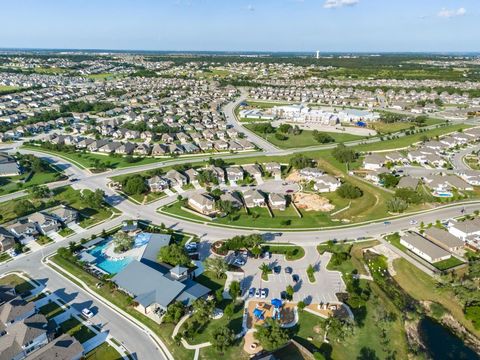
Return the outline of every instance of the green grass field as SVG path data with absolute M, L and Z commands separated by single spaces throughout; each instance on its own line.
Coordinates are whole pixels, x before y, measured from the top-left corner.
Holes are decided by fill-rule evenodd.
M 62 174 L 50 166 L 49 168 L 44 171 L 29 173 L 24 173 L 20 175 L 11 177 L 4 177 L 0 178 L 0 194 L 6 194 L 18 191 L 27 189 L 37 185 L 42 185 L 59 180 Z
M 307 146 L 323 145 L 315 140 L 313 136 L 313 131 L 308 130 L 304 130 L 298 135 L 285 135 L 289 138 L 285 140 L 279 140 L 276 138 L 274 133 L 270 134 L 265 134 L 258 132 L 254 130 L 255 125 L 253 124 L 244 125 L 244 126 L 258 135 L 262 137 L 277 147 L 286 149 L 290 148 L 309 147 Z M 336 143 L 346 142 L 363 139 L 365 137 L 353 135 L 347 133 L 325 132 L 328 134 L 333 138 L 334 138 Z
M 122 359 L 122 356 L 118 353 L 116 349 L 111 346 L 106 342 L 104 342 L 93 350 L 89 352 L 85 355 L 85 360 L 118 360 Z
M 53 318 L 62 313 L 66 311 L 60 306 L 56 303 L 52 301 L 43 306 L 39 308 L 39 312 L 44 315 L 48 320 Z
M 71 317 L 71 318 L 67 320 L 60 324 L 60 329 L 61 333 L 66 333 L 72 336 L 76 339 L 81 343 L 83 343 L 95 336 L 95 333 L 75 318 Z

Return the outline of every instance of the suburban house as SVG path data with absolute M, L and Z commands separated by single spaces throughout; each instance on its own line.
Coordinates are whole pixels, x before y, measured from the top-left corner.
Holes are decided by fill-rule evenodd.
M 243 180 L 244 176 L 244 173 L 242 168 L 240 167 L 229 167 L 226 169 L 227 179 L 231 182 L 235 182 L 236 181 Z
M 53 360 L 51 359 L 60 360 L 80 360 L 83 356 L 84 349 L 80 342 L 73 337 L 68 334 L 63 334 L 38 350 L 28 355 L 24 360 Z
M 165 179 L 169 180 L 173 187 L 174 186 L 183 186 L 187 184 L 188 182 L 188 177 L 176 170 L 172 169 L 167 172 L 165 176 Z
M 37 212 L 28 216 L 28 221 L 36 224 L 40 232 L 45 235 L 51 232 L 57 231 L 61 228 L 61 224 L 55 217 L 44 212 Z
M 323 192 L 332 192 L 336 191 L 341 184 L 341 182 L 336 178 L 330 175 L 326 174 L 316 178 L 315 181 L 314 186 L 313 186 L 315 190 L 322 193 Z
M 264 165 L 266 172 L 273 174 L 276 174 L 281 173 L 281 166 L 279 163 L 275 162 L 269 162 Z
M 480 236 L 480 218 L 476 218 L 472 220 L 459 221 L 453 220 L 449 222 L 448 227 L 448 231 L 453 235 L 459 238 L 464 241 L 466 241 L 467 237 L 476 236 Z
M 9 226 L 9 230 L 11 234 L 15 235 L 16 238 L 24 244 L 29 242 L 35 239 L 39 235 L 39 231 L 36 224 L 29 221 L 25 219 L 23 219 Z
M 262 170 L 259 164 L 253 164 L 251 165 L 244 165 L 243 168 L 246 173 L 254 177 L 257 176 L 261 176 L 262 174 Z
M 268 198 L 270 206 L 274 209 L 281 210 L 281 211 L 285 210 L 287 205 L 287 201 L 284 195 L 283 194 L 273 193 L 269 193 Z
M 365 156 L 363 164 L 363 168 L 367 170 L 377 170 L 384 166 L 386 159 L 384 156 L 376 154 L 370 154 L 372 155 L 367 155 Z
M 199 172 L 192 168 L 190 168 L 184 172 L 186 176 L 187 176 L 190 183 L 197 180 L 197 178 L 199 174 Z
M 461 250 L 464 246 L 464 242 L 447 231 L 434 227 L 432 227 L 425 230 L 423 236 L 432 242 L 444 249 L 450 252 L 457 252 Z
M 299 169 L 299 174 L 306 180 L 308 181 L 315 180 L 320 177 L 324 175 L 324 173 L 321 169 L 317 168 L 308 167 L 300 170 Z
M 400 244 L 404 246 L 423 259 L 430 263 L 435 263 L 444 260 L 449 259 L 452 255 L 441 247 L 430 241 L 420 235 L 416 233 L 407 233 L 401 236 Z
M 246 207 L 250 208 L 255 207 L 262 206 L 266 206 L 265 196 L 259 190 L 253 189 L 249 189 L 243 193 L 243 196 Z
M 215 201 L 210 195 L 206 194 L 193 194 L 188 200 L 188 205 L 194 209 L 195 210 L 203 214 L 208 215 L 209 215 L 215 212 Z
M 240 209 L 243 205 L 242 201 L 239 196 L 237 192 L 226 192 L 220 196 L 220 201 L 227 201 L 231 203 L 234 208 Z
M 161 192 L 169 188 L 169 181 L 166 179 L 162 177 L 158 176 L 153 176 L 147 180 L 147 185 L 148 185 L 151 192 Z
M 3 176 L 15 176 L 20 175 L 21 171 L 19 166 L 17 162 L 14 158 L 7 154 L 2 152 L 0 152 L 0 177 Z
M 78 221 L 79 215 L 78 211 L 71 208 L 64 206 L 62 206 L 57 208 L 50 211 L 49 210 L 49 214 L 54 216 L 55 217 L 61 222 L 64 224 L 74 223 Z
M 4 228 L 5 227 L 0 226 L 0 252 L 3 252 L 13 248 L 15 244 L 15 236 Z
M 419 182 L 419 179 L 406 175 L 408 176 L 401 177 L 400 180 L 397 185 L 397 188 L 410 188 L 414 190 L 416 190 Z
M 34 302 L 28 302 L 17 296 L 11 299 L 11 290 L 3 286 L 0 290 L 0 299 L 4 298 L 9 299 L 0 305 L 0 359 L 13 359 L 18 360 L 25 359 L 27 355 L 47 344 L 49 340 L 47 332 L 47 320 L 43 314 L 36 314 L 36 310 Z

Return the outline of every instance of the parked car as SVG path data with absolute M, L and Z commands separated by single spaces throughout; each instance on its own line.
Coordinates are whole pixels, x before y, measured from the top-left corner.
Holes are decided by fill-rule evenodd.
M 410 221 L 410 225 L 414 225 L 418 224 L 418 221 L 414 219 L 413 219 L 411 220 Z
M 280 274 L 281 272 L 281 267 L 279 264 L 277 267 L 276 265 L 273 269 L 273 270 L 275 274 Z
M 293 274 L 292 277 L 292 279 L 296 284 L 299 280 L 299 276 L 297 274 Z
M 270 259 L 271 257 L 271 253 L 267 251 L 267 252 L 264 253 L 263 258 L 266 259 Z
M 264 288 L 265 289 L 261 289 L 261 292 L 260 297 L 262 298 L 266 298 L 268 294 L 268 289 Z
M 284 273 L 291 274 L 293 270 L 292 269 L 291 267 L 285 267 L 284 271 L 286 272 Z
M 255 297 L 258 298 L 260 297 L 261 289 L 256 289 L 255 292 Z
M 246 260 L 242 258 L 238 257 L 240 258 L 236 258 L 233 262 L 234 265 L 238 266 L 242 266 L 246 264 Z
M 255 295 L 255 290 L 257 289 L 253 288 L 250 288 L 249 290 L 248 297 L 254 297 Z
M 89 319 L 93 317 L 94 316 L 93 312 L 88 309 L 89 308 L 84 308 L 82 311 L 82 315 Z

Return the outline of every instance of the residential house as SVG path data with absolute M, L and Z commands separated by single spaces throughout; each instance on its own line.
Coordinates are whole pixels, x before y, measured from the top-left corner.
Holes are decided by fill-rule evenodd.
M 306 167 L 307 168 L 300 169 L 299 172 L 300 176 L 302 176 L 305 180 L 310 181 L 314 180 L 324 175 L 324 171 L 318 168 Z
M 9 250 L 13 248 L 15 244 L 15 236 L 7 230 L 4 227 L 0 226 L 0 252 L 3 252 Z
M 58 231 L 61 227 L 60 223 L 55 217 L 44 212 L 37 212 L 28 216 L 28 221 L 36 224 L 38 229 L 41 233 L 45 235 L 49 233 Z
M 233 182 L 243 180 L 244 176 L 244 172 L 242 168 L 240 167 L 227 167 L 226 172 L 228 181 Z
M 147 185 L 148 185 L 151 192 L 161 192 L 169 188 L 169 181 L 166 179 L 162 177 L 158 176 L 153 176 L 147 180 Z
M 79 360 L 83 358 L 84 349 L 80 342 L 70 335 L 68 334 L 62 334 L 57 338 L 51 341 L 47 344 L 38 350 L 28 355 L 25 360 Z
M 210 195 L 206 194 L 194 194 L 188 198 L 188 205 L 194 209 L 195 210 L 201 213 L 206 215 L 210 215 L 215 212 L 215 201 Z
M 168 151 L 168 149 L 165 145 L 161 144 L 154 144 L 152 150 L 151 155 L 154 156 L 164 156 Z
M 286 209 L 287 203 L 286 197 L 282 194 L 276 193 L 269 193 L 268 197 L 269 203 L 272 209 L 275 209 L 283 211 Z
M 435 263 L 444 260 L 449 259 L 452 255 L 441 247 L 430 241 L 420 235 L 416 233 L 407 233 L 402 235 L 400 240 L 400 244 L 404 246 L 423 259 L 430 263 Z
M 39 232 L 35 223 L 25 220 L 21 220 L 9 226 L 9 230 L 21 243 L 25 244 L 35 239 L 39 234 Z
M 166 174 L 165 177 L 172 185 L 173 186 L 183 186 L 187 184 L 188 182 L 188 177 L 176 170 L 172 169 L 173 170 L 169 170 Z
M 273 174 L 277 174 L 281 173 L 281 166 L 279 163 L 275 162 L 271 162 L 264 164 L 264 165 L 266 172 Z
M 188 169 L 189 170 L 184 171 L 185 174 L 188 178 L 188 180 L 191 184 L 191 182 L 196 181 L 199 174 L 199 172 L 192 168 Z
M 5 176 L 15 176 L 20 175 L 21 171 L 19 166 L 16 160 L 11 156 L 5 153 L 1 152 L 0 153 L 0 177 Z
M 136 145 L 132 143 L 128 142 L 127 142 L 118 147 L 115 151 L 116 154 L 127 155 L 131 155 L 134 151 L 136 149 Z
M 341 185 L 341 182 L 336 178 L 330 175 L 326 174 L 316 178 L 315 181 L 314 186 L 313 186 L 315 190 L 321 193 L 326 192 L 333 192 L 337 190 Z
M 237 192 L 226 192 L 220 196 L 220 201 L 227 201 L 231 203 L 234 208 L 239 209 L 243 206 L 242 200 L 240 198 Z
M 141 143 L 143 144 L 138 144 L 134 150 L 134 153 L 138 155 L 143 155 L 145 156 L 150 154 L 151 148 L 149 144 Z
M 480 218 L 473 218 L 475 219 L 462 221 L 453 220 L 449 222 L 448 226 L 448 230 L 451 234 L 464 241 L 466 241 L 468 237 L 480 236 Z
M 452 252 L 457 252 L 463 248 L 464 242 L 457 237 L 445 230 L 440 229 L 436 227 L 431 227 L 426 229 L 423 236 L 429 240 L 442 248 L 447 251 Z
M 397 185 L 397 188 L 412 188 L 410 189 L 416 190 L 419 182 L 419 179 L 408 175 L 400 178 L 400 180 Z
M 243 193 L 243 196 L 246 207 L 250 208 L 255 207 L 259 207 L 266 206 L 266 204 L 265 197 L 263 193 L 256 189 L 249 189 Z
M 61 206 L 51 211 L 48 212 L 55 217 L 61 222 L 64 224 L 75 223 L 78 221 L 79 217 L 79 212 L 76 210 L 65 206 Z
M 370 155 L 366 155 L 364 159 L 363 166 L 364 169 L 371 170 L 377 170 L 384 166 L 386 160 L 385 156 L 377 154 L 372 154 Z

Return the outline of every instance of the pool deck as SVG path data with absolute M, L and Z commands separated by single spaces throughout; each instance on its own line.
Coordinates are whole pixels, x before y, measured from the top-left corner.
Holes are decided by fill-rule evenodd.
M 143 253 L 145 249 L 146 245 L 142 245 L 141 247 L 135 247 L 127 251 L 120 253 L 115 253 L 114 248 L 114 243 L 110 242 L 105 249 L 103 253 L 108 259 L 114 260 L 118 259 L 119 260 L 123 259 L 127 257 L 131 257 L 135 259 L 139 259 Z

